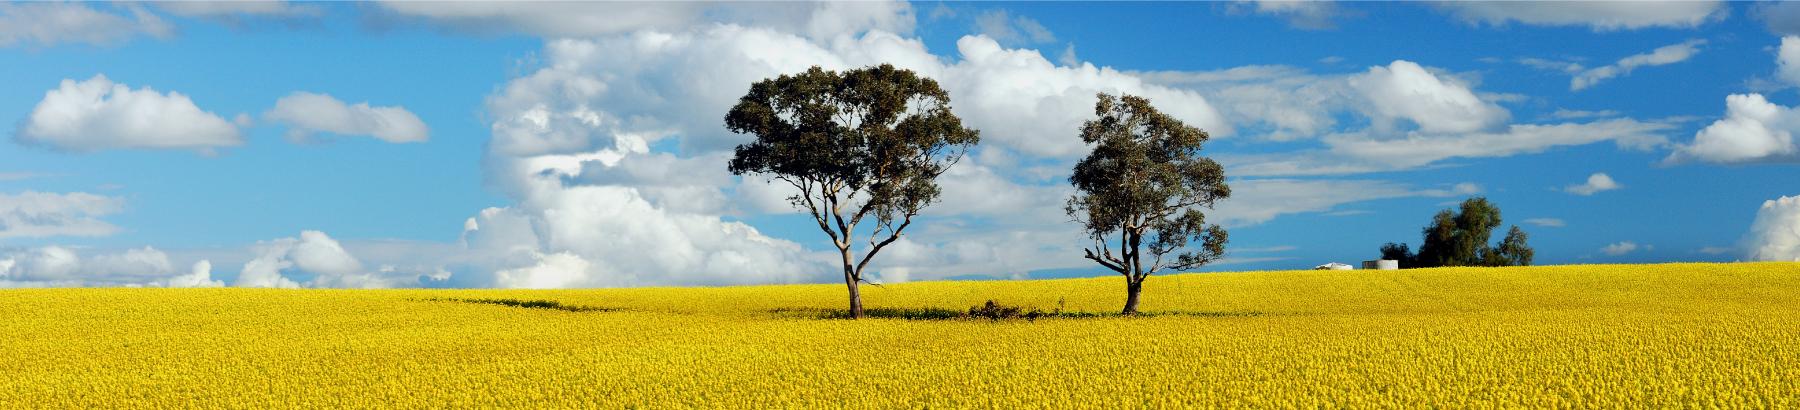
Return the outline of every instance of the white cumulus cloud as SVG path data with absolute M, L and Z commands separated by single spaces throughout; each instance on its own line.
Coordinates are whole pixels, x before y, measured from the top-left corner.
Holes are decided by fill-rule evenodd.
M 252 247 L 253 258 L 245 263 L 233 285 L 239 287 L 297 288 L 302 287 L 350 288 L 385 288 L 417 286 L 428 280 L 445 280 L 448 276 L 439 270 L 398 269 L 391 266 L 370 270 L 338 241 L 323 232 L 307 230 L 296 236 L 260 242 Z
M 604 287 L 658 285 L 789 283 L 815 280 L 822 269 L 798 244 L 766 236 L 747 224 L 722 220 L 717 215 L 689 213 L 657 207 L 627 186 L 567 186 L 551 177 L 533 182 L 521 204 L 485 210 L 476 217 L 477 228 L 465 233 L 471 250 L 491 257 L 488 262 L 496 263 L 494 285 L 508 287 Z
M 1363 75 L 1350 78 L 1349 85 L 1360 92 L 1375 106 L 1375 119 L 1382 120 L 1404 119 L 1413 122 L 1422 132 L 1472 132 L 1491 128 L 1504 123 L 1510 116 L 1505 109 L 1479 98 L 1465 85 L 1447 80 L 1410 61 L 1397 60 L 1385 67 L 1372 67 Z
M 1146 83 L 1138 77 L 1109 68 L 1086 65 L 1075 67 L 1059 66 L 1034 50 L 1006 48 L 986 36 L 963 37 L 956 45 L 963 59 L 951 65 L 925 50 L 920 41 L 882 32 L 821 42 L 768 29 L 725 25 L 680 32 L 643 32 L 591 40 L 558 40 L 546 45 L 545 56 L 568 67 L 541 71 L 510 85 L 495 98 L 530 110 L 533 101 L 555 96 L 588 100 L 586 111 L 532 111 L 516 124 L 549 127 L 548 133 L 497 140 L 498 147 L 515 155 L 542 149 L 585 148 L 586 137 L 568 132 L 587 128 L 586 123 L 605 123 L 611 131 L 641 135 L 648 143 L 679 134 L 684 152 L 725 151 L 748 139 L 725 131 L 720 117 L 753 82 L 817 65 L 830 69 L 845 69 L 889 62 L 936 79 L 950 92 L 956 112 L 972 126 L 983 130 L 984 144 L 999 144 L 1032 155 L 1071 157 L 1085 150 L 1076 134 L 1083 118 L 1091 116 L 1095 93 L 1128 93 L 1151 98 L 1161 110 L 1216 135 L 1230 135 L 1230 127 L 1199 93 Z M 567 81 L 561 89 L 545 89 L 536 82 Z M 587 75 L 564 79 L 570 71 L 584 71 Z M 503 122 L 500 133 L 513 126 Z
M 1552 148 L 1610 141 L 1625 149 L 1645 150 L 1666 144 L 1664 133 L 1674 128 L 1675 124 L 1596 115 L 1581 115 L 1587 122 L 1532 124 L 1510 123 L 1511 113 L 1496 102 L 1517 100 L 1512 94 L 1481 92 L 1459 76 L 1404 60 L 1396 60 L 1386 65 L 1371 67 L 1357 74 L 1323 75 L 1288 66 L 1246 66 L 1214 71 L 1136 73 L 1151 82 L 1200 91 L 1224 111 L 1225 117 L 1244 135 L 1279 141 L 1319 138 L 1324 148 L 1268 154 L 1219 154 L 1232 176 L 1262 176 L 1342 174 L 1403 170 L 1429 166 L 1454 158 L 1491 158 L 1541 152 Z M 1366 119 L 1368 126 L 1356 127 L 1360 119 Z
M 1077 135 L 1081 122 L 1092 116 L 1096 93 L 1125 93 L 1149 98 L 1161 111 L 1218 137 L 1232 134 L 1232 128 L 1208 100 L 1199 93 L 1148 83 L 1133 75 L 1108 68 L 1085 64 L 1075 67 L 1059 67 L 1034 50 L 1004 48 L 987 37 L 965 37 L 956 42 L 963 61 L 937 70 L 921 70 L 929 74 L 938 72 L 937 78 L 949 88 L 956 111 L 975 128 L 983 130 L 983 144 L 996 143 L 1029 155 L 1056 157 L 1072 157 L 1087 152 Z
M 1583 196 L 1589 196 L 1599 192 L 1618 189 L 1624 187 L 1605 173 L 1594 173 L 1588 177 L 1584 183 L 1572 185 L 1565 187 L 1563 191 L 1573 194 Z
M 416 116 L 401 106 L 372 106 L 366 102 L 354 104 L 347 104 L 329 95 L 304 92 L 296 92 L 278 100 L 274 108 L 263 114 L 264 119 L 284 124 L 289 127 L 288 135 L 291 140 L 304 141 L 313 133 L 324 132 L 342 135 L 367 135 L 391 143 L 422 142 L 428 140 L 428 127 Z
M 1760 94 L 1732 94 L 1726 98 L 1726 117 L 1714 122 L 1697 133 L 1692 142 L 1678 147 L 1665 161 L 1673 163 L 1695 161 L 1721 163 L 1781 162 L 1800 160 L 1800 149 L 1795 146 L 1794 135 L 1800 128 L 1800 108 L 1787 107 L 1772 103 Z
M 112 81 L 102 74 L 83 81 L 64 79 L 58 89 L 49 90 L 21 125 L 15 137 L 19 142 L 73 152 L 85 152 L 108 149 L 190 149 L 204 151 L 214 148 L 240 145 L 242 141 L 238 127 L 220 116 L 200 109 L 189 97 L 178 92 L 163 93 L 147 87 L 136 89 Z
M 1800 262 L 1800 196 L 1784 196 L 1776 199 L 1765 201 L 1758 210 L 1745 241 L 1749 252 L 1749 258 L 1755 260 Z

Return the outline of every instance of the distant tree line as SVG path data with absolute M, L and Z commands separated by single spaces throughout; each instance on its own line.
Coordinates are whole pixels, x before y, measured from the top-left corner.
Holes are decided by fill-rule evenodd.
M 1397 260 L 1402 268 L 1418 268 L 1464 266 L 1530 266 L 1535 252 L 1527 243 L 1528 235 L 1517 226 L 1512 226 L 1496 247 L 1488 244 L 1491 234 L 1501 223 L 1501 209 L 1482 196 L 1466 199 L 1457 209 L 1445 209 L 1436 214 L 1430 224 L 1423 229 L 1423 239 L 1416 254 L 1404 243 L 1387 243 L 1380 248 L 1381 259 Z

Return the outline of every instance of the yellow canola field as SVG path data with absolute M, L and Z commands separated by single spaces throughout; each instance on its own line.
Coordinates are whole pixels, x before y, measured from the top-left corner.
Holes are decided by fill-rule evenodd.
M 1298 271 L 1189 274 L 1152 277 L 1146 284 L 1144 310 L 1171 314 L 1142 317 L 1057 318 L 1026 321 L 873 319 L 858 321 L 822 319 L 794 309 L 842 309 L 842 285 L 532 291 L 464 290 L 49 289 L 0 291 L 0 408 L 371 408 L 375 407 L 952 408 L 1421 407 L 1731 407 L 1800 408 L 1800 263 L 1744 263 L 1428 269 L 1400 271 Z M 1064 280 L 907 283 L 865 288 L 869 307 L 966 309 L 989 299 L 1048 310 L 1113 312 L 1125 298 L 1121 277 Z M 447 298 L 511 298 L 623 310 L 577 312 L 457 302 Z

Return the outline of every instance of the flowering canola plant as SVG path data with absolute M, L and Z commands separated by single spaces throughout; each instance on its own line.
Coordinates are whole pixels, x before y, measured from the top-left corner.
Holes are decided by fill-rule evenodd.
M 1150 278 L 1140 316 L 1055 317 L 1026 320 L 872 318 L 858 321 L 823 318 L 815 312 L 842 308 L 842 285 L 558 290 L 0 289 L 0 408 L 359 408 L 380 407 L 917 408 L 1320 407 L 1800 407 L 1800 263 L 1738 263 L 1422 269 L 1399 271 L 1298 271 L 1183 274 Z M 985 301 L 1067 312 L 1115 312 L 1125 293 L 1122 279 L 1108 277 L 1066 280 L 902 283 L 866 289 L 869 308 L 966 310 Z M 558 310 L 468 301 L 541 300 L 594 309 Z

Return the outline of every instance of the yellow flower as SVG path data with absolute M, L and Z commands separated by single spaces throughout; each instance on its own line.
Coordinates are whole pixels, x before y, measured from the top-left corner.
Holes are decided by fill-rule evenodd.
M 1039 281 L 923 282 L 864 288 L 869 308 L 962 311 L 991 299 L 1013 306 L 1096 315 L 1022 320 L 877 318 L 855 321 L 822 318 L 843 303 L 841 285 L 540 291 L 482 290 L 39 289 L 0 291 L 0 408 L 358 408 L 425 407 L 594 408 L 944 408 L 1441 407 L 1493 408 L 1800 407 L 1800 263 L 1745 263 L 1212 273 L 1160 276 L 1147 281 L 1143 318 L 1109 316 L 1124 301 L 1117 277 Z M 552 301 L 562 308 L 510 306 L 499 301 Z

